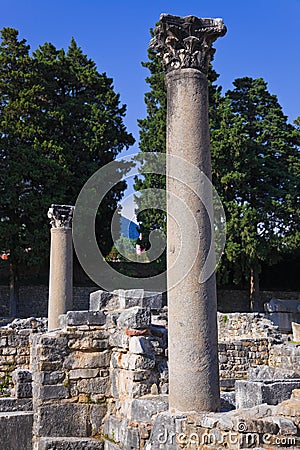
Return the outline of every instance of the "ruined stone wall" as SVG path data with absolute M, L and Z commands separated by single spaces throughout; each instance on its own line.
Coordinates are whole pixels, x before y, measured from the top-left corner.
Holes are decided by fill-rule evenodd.
M 151 325 L 151 313 L 147 298 L 127 297 L 117 292 L 112 294 L 101 292 L 91 296 L 91 311 L 69 312 L 61 318 L 61 329 L 32 336 L 33 401 L 35 413 L 34 424 L 35 449 L 44 449 L 47 443 L 52 445 L 56 438 L 73 437 L 96 440 L 101 435 L 114 434 L 120 423 L 127 427 L 130 414 L 135 399 L 145 395 L 167 393 L 166 338 L 167 333 L 164 327 Z M 151 302 L 161 302 L 161 296 L 151 296 Z M 134 434 L 129 438 L 134 441 Z M 106 416 L 112 419 L 105 421 Z M 139 448 L 128 446 L 124 448 Z
M 273 367 L 286 369 L 294 371 L 299 374 L 300 370 L 300 345 L 289 343 L 287 344 L 275 345 L 271 347 L 269 355 L 269 365 Z
M 143 448 L 146 450 L 169 449 L 167 450 L 191 449 L 220 450 L 224 448 L 232 450 L 243 450 L 250 448 L 271 450 L 278 450 L 285 448 L 295 450 L 300 448 L 300 390 L 293 390 L 292 398 L 274 406 L 263 404 L 252 408 L 219 413 L 210 413 L 190 414 L 162 412 L 153 417 L 150 437 Z M 125 446 L 121 439 L 116 439 L 105 444 L 105 450 L 118 450 L 130 448 Z M 140 430 L 143 423 L 136 423 Z
M 269 363 L 269 356 L 272 344 L 272 342 L 268 339 L 249 339 L 245 340 L 232 342 L 219 342 L 218 348 L 219 350 L 219 358 L 220 378 L 224 380 L 239 379 L 246 379 L 248 375 L 248 371 L 249 367 L 255 367 L 259 365 L 265 365 Z
M 282 337 L 277 328 L 273 323 L 273 322 L 266 318 L 264 314 L 252 313 L 228 313 L 226 314 L 218 313 L 218 340 L 224 342 L 230 342 L 245 339 L 266 339 L 281 340 Z
M 46 319 L 36 319 L 16 320 L 7 326 L 0 328 L 0 395 L 5 395 L 8 391 L 9 393 L 12 386 L 11 372 L 17 368 L 30 369 L 30 355 L 31 351 L 30 342 L 30 338 L 31 334 L 46 330 Z
M 47 316 L 48 292 L 48 286 L 41 285 L 39 286 L 20 286 L 20 301 L 18 306 L 19 316 L 23 318 L 32 316 L 39 317 Z M 234 311 L 239 312 L 249 312 L 249 292 L 241 290 L 228 290 L 218 289 L 218 310 L 224 313 L 229 313 Z M 73 292 L 74 306 L 74 310 L 88 310 L 89 294 L 97 289 L 97 287 L 74 287 Z M 291 292 L 263 291 L 261 294 L 264 302 L 268 301 L 273 298 L 290 299 L 300 299 L 300 292 Z M 9 317 L 9 290 L 8 286 L 0 286 L 0 317 Z

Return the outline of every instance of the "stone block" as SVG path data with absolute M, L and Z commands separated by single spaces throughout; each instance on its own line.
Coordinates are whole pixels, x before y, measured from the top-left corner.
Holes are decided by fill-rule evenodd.
M 151 315 L 150 308 L 132 307 L 122 313 L 117 320 L 117 326 L 123 328 L 144 329 L 149 327 L 151 320 Z
M 43 437 L 38 444 L 38 450 L 84 450 L 104 450 L 104 443 L 98 440 L 91 438 L 65 437 L 47 438 Z
M 118 362 L 118 366 L 121 368 L 128 370 L 144 370 L 153 369 L 155 366 L 155 358 L 152 356 L 146 355 L 148 356 L 128 353 L 123 353 L 119 358 Z
M 236 402 L 235 399 L 235 393 L 234 391 L 232 392 L 222 392 L 220 393 L 221 401 L 221 411 L 229 411 L 235 409 Z
M 118 445 L 110 441 L 105 440 L 104 446 L 104 450 L 123 450 L 123 447 L 121 447 Z
M 118 295 L 119 299 L 119 304 L 121 309 L 125 309 L 137 306 L 144 307 L 148 307 L 152 310 L 158 310 L 162 308 L 162 294 L 158 292 L 144 291 L 144 289 L 138 289 L 124 290 L 120 289 L 114 292 Z
M 130 418 L 132 421 L 139 422 L 144 422 L 151 423 L 153 420 L 153 416 L 157 415 L 159 412 L 168 411 L 168 396 L 147 396 L 140 398 L 132 400 Z
M 293 341 L 296 342 L 300 342 L 300 324 L 298 323 L 292 322 Z M 299 309 L 300 311 L 300 306 Z
M 12 380 L 13 384 L 22 383 L 27 383 L 32 382 L 32 371 L 18 368 L 19 369 L 15 369 L 12 373 Z
M 182 425 L 187 419 L 186 415 L 182 414 L 172 414 L 168 412 L 162 412 L 155 418 L 149 441 L 149 447 L 145 447 L 148 449 L 157 449 L 178 450 L 178 445 L 176 441 L 176 435 L 182 432 Z
M 284 379 L 288 379 L 299 378 L 299 374 L 292 370 L 281 368 L 277 368 L 265 365 L 254 367 L 250 367 L 248 370 L 248 381 L 271 381 Z M 300 373 L 300 367 L 299 370 Z
M 0 427 L 1 445 L 1 449 L 6 450 L 32 450 L 32 436 L 33 412 L 2 412 L 0 415 Z
M 90 311 L 95 311 L 110 310 L 119 309 L 119 301 L 118 296 L 113 293 L 101 290 L 99 290 L 90 294 L 90 298 L 89 307 Z
M 49 385 L 54 384 L 61 384 L 64 382 L 65 378 L 66 375 L 64 371 L 54 371 L 50 372 L 44 371 L 46 372 L 35 372 L 33 375 L 34 381 L 39 384 Z
M 284 417 L 279 417 L 273 416 L 275 417 L 272 417 L 273 422 L 278 425 L 279 429 L 279 434 L 282 435 L 289 435 L 287 436 L 297 435 L 297 427 L 293 421 Z
M 124 448 L 129 450 L 133 450 L 140 449 L 140 440 L 139 431 L 137 427 L 128 427 L 126 431 L 125 439 L 124 444 Z
M 0 412 L 8 412 L 27 411 L 32 411 L 32 400 L 30 399 L 20 399 L 8 397 L 4 397 L 0 398 Z
M 142 336 L 131 336 L 129 342 L 129 352 L 135 354 L 153 354 L 154 350 L 153 344 L 149 338 Z
M 69 398 L 69 395 L 70 396 L 68 387 L 63 385 L 46 385 L 42 386 L 33 384 L 33 397 L 37 399 L 43 400 L 58 399 L 62 399 Z
M 35 429 L 37 436 L 46 437 L 70 437 L 74 436 L 81 437 L 88 437 L 88 423 L 87 419 L 88 415 L 88 405 L 82 404 L 60 403 L 62 404 L 53 404 L 41 406 L 36 412 Z
M 97 376 L 99 373 L 99 369 L 88 369 L 82 368 L 84 369 L 78 369 L 70 370 L 69 374 L 69 378 L 70 380 L 79 379 L 92 378 L 97 377 Z
M 114 416 L 110 416 L 104 420 L 104 427 L 103 434 L 104 432 L 104 437 L 116 443 L 122 442 L 123 443 L 125 441 L 127 428 L 128 426 L 128 420 L 126 419 L 121 419 L 117 418 Z
M 28 398 L 32 398 L 32 383 L 30 382 L 26 383 L 17 383 L 14 387 L 12 391 L 12 395 L 16 397 L 17 399 Z
M 89 368 L 98 368 L 109 367 L 110 361 L 111 352 L 106 350 L 102 352 L 83 352 L 77 351 L 73 352 L 65 358 L 64 363 L 64 368 L 70 370 L 74 369 Z
M 102 430 L 101 428 L 102 426 L 103 420 L 107 412 L 107 408 L 105 404 L 96 404 L 94 405 L 90 405 L 89 416 L 91 435 L 93 436 L 101 434 Z
M 103 326 L 106 322 L 106 315 L 101 311 L 69 311 L 62 317 L 60 324 L 64 326 L 62 327 L 71 326 L 90 325 L 94 325 Z
M 83 379 L 77 382 L 77 388 L 79 392 L 79 393 L 94 394 L 108 395 L 109 394 L 110 386 L 110 378 L 108 377 L 99 377 L 97 378 L 87 379 Z
M 115 347 L 124 349 L 128 349 L 129 347 L 129 337 L 125 332 L 125 330 L 121 330 L 117 328 L 113 329 L 111 334 L 109 338 L 109 344 L 111 347 Z
M 235 385 L 236 397 L 236 405 L 237 409 L 246 408 L 250 408 L 263 403 L 267 403 L 269 405 L 276 405 L 281 402 L 290 398 L 293 391 L 291 390 L 300 388 L 300 379 L 295 379 L 293 380 L 283 380 L 272 382 L 271 381 L 261 382 L 241 380 L 237 380 Z

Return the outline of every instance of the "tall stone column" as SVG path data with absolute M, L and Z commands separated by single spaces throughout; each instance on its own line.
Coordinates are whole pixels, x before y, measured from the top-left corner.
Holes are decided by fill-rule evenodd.
M 48 212 L 52 227 L 51 232 L 50 265 L 49 288 L 48 319 L 48 330 L 58 328 L 58 319 L 59 315 L 64 314 L 73 308 L 73 258 L 72 235 L 72 220 L 74 207 L 66 205 L 52 205 Z
M 216 411 L 219 407 L 219 388 L 216 285 L 214 272 L 207 280 L 200 282 L 200 275 L 213 238 L 208 213 L 212 211 L 212 190 L 203 187 L 203 179 L 194 176 L 189 169 L 189 164 L 195 165 L 211 180 L 211 169 L 208 114 L 208 90 L 207 75 L 209 63 L 213 54 L 212 43 L 227 32 L 221 19 L 202 19 L 192 16 L 182 18 L 163 14 L 154 32 L 154 37 L 150 44 L 161 58 L 166 75 L 167 97 L 167 208 L 168 216 L 167 241 L 169 333 L 169 404 L 171 411 Z M 194 247 L 199 244 L 199 250 L 193 263 L 188 262 L 188 255 L 194 253 Z M 210 211 L 206 211 L 198 193 L 206 196 L 205 203 L 210 205 Z M 176 260 L 182 250 L 185 256 L 179 265 Z M 184 203 L 191 214 L 185 214 L 181 208 Z M 182 167 L 178 168 L 178 157 L 183 160 Z M 182 233 L 189 238 L 182 240 Z M 178 182 L 178 170 L 182 172 Z

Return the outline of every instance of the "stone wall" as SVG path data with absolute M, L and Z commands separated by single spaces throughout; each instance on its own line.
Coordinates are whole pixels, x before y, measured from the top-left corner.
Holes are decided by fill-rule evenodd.
M 17 308 L 18 312 L 18 317 L 22 318 L 31 317 L 43 317 L 47 316 L 48 310 L 48 297 L 49 291 L 48 286 L 41 285 L 39 286 L 20 286 L 20 300 Z M 97 290 L 97 287 L 73 287 L 73 310 L 88 310 L 89 298 L 90 293 Z M 9 288 L 6 286 L 0 286 L 0 317 L 9 317 Z
M 299 430 L 300 416 L 300 390 L 294 390 L 291 399 L 283 402 L 276 406 L 264 404 L 253 408 L 219 413 L 184 414 L 180 413 L 162 412 L 153 417 L 150 437 L 145 443 L 144 450 L 151 450 L 166 449 L 171 450 L 188 449 L 219 450 L 223 449 L 238 450 L 244 450 L 248 448 L 275 450 L 286 448 L 293 450 L 300 449 L 300 434 Z M 117 439 L 105 442 L 105 450 L 126 450 L 134 447 L 126 447 L 118 434 Z M 144 424 L 140 421 L 136 423 L 137 434 Z
M 228 379 L 228 383 L 224 382 L 223 386 L 232 387 L 235 379 L 246 379 L 249 367 L 265 364 L 275 365 L 286 364 L 286 346 L 278 345 L 274 348 L 274 343 L 281 343 L 281 336 L 274 325 L 262 315 L 242 313 L 222 314 L 218 312 L 219 342 L 219 352 L 220 374 L 223 381 Z M 10 373 L 17 367 L 25 369 L 30 367 L 30 335 L 40 331 L 46 331 L 46 319 L 32 319 L 17 319 L 12 323 L 0 329 L 0 388 L 5 392 L 5 388 L 10 389 L 11 385 Z M 119 361 L 120 366 L 114 367 L 113 378 L 119 372 L 125 376 L 123 370 L 127 370 L 122 364 L 124 354 L 129 350 L 129 341 L 130 339 L 130 351 L 139 347 L 141 352 L 142 347 L 153 348 L 153 352 L 160 353 L 159 369 L 162 374 L 167 372 L 166 342 L 167 331 L 165 327 L 167 322 L 167 308 L 161 309 L 157 315 L 158 308 L 152 316 L 152 323 L 149 336 L 135 336 L 131 338 L 125 334 L 120 335 L 121 331 L 109 339 L 112 343 L 114 338 L 117 345 L 112 354 L 114 361 Z M 300 362 L 298 357 L 292 355 L 289 359 L 295 364 Z M 94 303 L 100 294 L 96 293 L 91 296 Z M 159 385 L 158 389 L 164 394 L 167 388 Z M 145 375 L 149 376 L 149 370 L 154 368 L 149 368 Z M 80 337 L 75 338 L 80 342 Z M 159 383 L 163 383 L 161 378 Z
M 34 316 L 37 317 L 42 317 L 47 315 L 48 294 L 48 286 L 41 285 L 39 286 L 20 286 L 20 299 L 18 307 L 18 315 L 22 318 Z M 249 295 L 248 291 L 238 290 L 228 290 L 218 289 L 218 310 L 224 313 L 237 312 L 249 312 Z M 73 293 L 74 303 L 74 310 L 87 310 L 89 302 L 89 294 L 99 288 L 96 287 L 74 287 Z M 300 299 L 300 292 L 289 292 L 263 291 L 261 294 L 264 302 L 268 301 L 273 298 L 292 299 Z M 9 288 L 6 286 L 0 286 L 0 317 L 9 317 Z
M 294 371 L 297 373 L 300 373 L 300 344 L 286 343 L 288 344 L 275 345 L 270 348 L 269 359 L 269 365 L 273 367 L 286 369 Z
M 225 380 L 246 379 L 248 376 L 248 371 L 249 367 L 255 367 L 259 365 L 264 365 L 269 364 L 269 354 L 272 347 L 272 342 L 268 339 L 249 339 L 245 340 L 232 342 L 219 342 L 218 348 L 219 350 L 219 359 L 220 379 Z M 224 388 L 225 386 L 233 387 L 235 384 L 223 383 Z
M 33 402 L 35 412 L 33 429 L 35 441 L 35 449 L 43 449 L 48 442 L 50 447 L 57 438 L 76 437 L 92 439 L 93 445 L 100 435 L 109 435 L 119 428 L 120 421 L 127 427 L 130 414 L 135 399 L 149 394 L 162 394 L 167 392 L 166 337 L 167 333 L 164 327 L 151 325 L 150 303 L 161 308 L 161 296 L 157 295 L 135 297 L 127 296 L 125 291 L 112 293 L 97 292 L 91 296 L 91 311 L 69 312 L 61 318 L 61 329 L 32 336 Z M 134 441 L 134 432 L 130 438 Z M 106 421 L 106 416 L 112 419 Z M 128 446 L 124 448 L 139 448 Z
M 264 314 L 252 313 L 230 313 L 224 314 L 218 312 L 218 340 L 224 342 L 224 341 L 229 342 L 245 339 L 268 339 L 268 338 L 281 341 L 282 337 L 277 328 Z
M 200 439 L 204 436 L 225 436 L 227 440 L 229 431 L 238 434 L 241 443 L 228 447 L 234 449 L 245 448 L 245 429 L 236 429 L 239 423 L 243 423 L 250 432 L 260 429 L 257 442 L 261 448 L 268 448 L 262 440 L 264 434 L 275 439 L 286 435 L 287 430 L 291 431 L 291 436 L 297 438 L 297 424 L 295 416 L 290 417 L 291 406 L 285 406 L 275 410 L 272 405 L 267 411 L 261 406 L 248 413 L 240 411 L 191 417 L 177 415 L 174 423 L 174 416 L 168 412 L 168 382 L 166 308 L 161 309 L 162 301 L 161 295 L 140 290 L 128 291 L 119 290 L 112 293 L 98 291 L 91 294 L 89 311 L 71 311 L 60 318 L 60 329 L 45 333 L 45 321 L 18 320 L 1 330 L 1 336 L 3 361 L 13 361 L 4 357 L 15 357 L 21 367 L 33 369 L 34 450 L 49 450 L 55 448 L 122 450 L 142 448 L 146 450 L 189 448 L 198 448 L 188 445 L 189 438 Z M 219 342 L 219 356 L 222 381 L 247 378 L 248 367 L 266 364 L 281 367 L 300 365 L 300 346 L 280 342 L 276 328 L 260 315 L 219 314 L 220 338 L 226 336 L 227 341 Z M 181 432 L 182 446 L 171 440 Z M 177 421 L 177 427 L 174 432 L 173 424 Z M 253 340 L 249 338 L 252 329 Z M 233 387 L 229 382 L 225 387 Z M 273 442 L 266 441 L 270 446 Z M 206 448 L 216 448 L 212 445 Z
M 31 351 L 30 342 L 30 336 L 34 333 L 45 331 L 46 327 L 46 319 L 35 319 L 19 320 L 17 319 L 7 326 L 0 328 L 0 395 L 4 395 L 10 391 L 12 387 L 11 372 L 17 368 L 30 369 L 30 355 Z

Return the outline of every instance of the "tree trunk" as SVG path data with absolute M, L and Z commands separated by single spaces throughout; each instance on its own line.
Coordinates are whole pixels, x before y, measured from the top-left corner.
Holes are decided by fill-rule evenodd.
M 13 263 L 10 263 L 10 297 L 9 312 L 9 316 L 12 317 L 16 317 L 17 313 L 17 308 L 19 297 L 19 285 L 18 274 L 17 269 Z
M 256 265 L 251 267 L 250 272 L 250 308 L 252 312 L 261 312 L 262 308 L 260 295 L 259 276 L 259 271 L 257 266 Z

